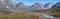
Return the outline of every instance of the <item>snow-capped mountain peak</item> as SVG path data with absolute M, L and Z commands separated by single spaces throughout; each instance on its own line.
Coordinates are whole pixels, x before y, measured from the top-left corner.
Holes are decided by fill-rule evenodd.
M 45 9 L 48 9 L 52 7 L 53 3 L 46 3 L 44 6 Z

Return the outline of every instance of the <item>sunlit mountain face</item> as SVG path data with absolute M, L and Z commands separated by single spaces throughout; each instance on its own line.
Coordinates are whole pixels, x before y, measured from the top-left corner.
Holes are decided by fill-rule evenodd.
M 16 7 L 14 3 L 10 0 L 0 0 L 0 10 L 1 10 L 5 11 L 3 10 L 7 11 L 11 11 L 16 10 Z
M 6 6 L 2 0 L 0 0 L 0 11 L 5 11 L 3 10 L 7 7 L 4 6 Z
M 11 1 L 13 0 L 4 0 L 4 3 L 8 6 L 13 10 L 17 9 L 16 8 L 16 6 L 14 5 L 17 5 L 13 2 Z

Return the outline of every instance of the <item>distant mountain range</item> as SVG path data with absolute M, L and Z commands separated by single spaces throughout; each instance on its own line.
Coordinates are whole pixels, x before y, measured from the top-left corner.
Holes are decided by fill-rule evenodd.
M 54 5 L 52 4 L 54 3 L 47 3 L 44 5 L 40 3 L 37 3 L 33 4 L 30 6 L 25 5 L 23 2 L 21 2 L 17 4 L 16 4 L 10 0 L 0 0 L 0 11 L 3 11 L 1 10 L 6 11 L 14 11 L 15 10 L 22 11 L 20 10 L 25 11 L 36 10 L 42 10 L 51 9 L 60 8 L 60 2 L 59 2 Z

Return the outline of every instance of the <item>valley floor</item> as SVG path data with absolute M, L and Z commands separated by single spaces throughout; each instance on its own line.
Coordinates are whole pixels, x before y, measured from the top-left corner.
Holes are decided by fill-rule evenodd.
M 45 14 L 44 13 L 36 13 L 35 11 L 33 14 L 32 12 L 20 12 L 20 13 L 10 13 L 10 14 L 3 14 L 3 13 L 0 13 L 0 19 L 48 19 L 48 18 L 45 18 L 43 17 Z M 56 18 L 56 19 L 60 19 L 60 18 Z M 49 19 L 50 19 L 50 18 Z

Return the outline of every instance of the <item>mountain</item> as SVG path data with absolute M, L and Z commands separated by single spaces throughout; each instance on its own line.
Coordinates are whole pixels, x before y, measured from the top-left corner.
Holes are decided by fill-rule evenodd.
M 21 2 L 16 5 L 18 8 L 26 8 L 26 7 L 23 2 Z
M 17 10 L 16 5 L 12 0 L 4 0 L 5 5 L 9 7 L 13 10 Z
M 57 12 L 60 12 L 60 2 L 57 3 L 51 7 L 51 9 Z
M 16 5 L 17 9 L 21 11 L 27 10 L 27 6 L 23 4 L 25 3 L 21 2 L 17 4 Z
M 54 14 L 50 14 L 55 17 L 60 17 L 60 2 L 58 2 L 52 6 L 50 12 Z
M 33 10 L 29 12 L 36 12 L 45 13 L 49 13 L 50 12 L 50 8 L 51 8 L 53 4 L 52 3 L 48 3 L 44 5 L 43 5 L 39 3 L 36 3 L 30 7 L 30 8 Z
M 48 9 L 52 7 L 53 3 L 46 3 L 44 6 L 45 9 Z
M 0 0 L 0 11 L 11 11 L 16 10 L 16 7 L 14 3 L 10 0 Z
M 59 4 L 60 6 L 60 2 L 57 3 L 51 7 L 51 9 L 55 9 L 60 7 Z
M 5 11 L 7 9 L 5 3 L 4 5 L 4 1 L 2 0 L 0 0 L 0 11 Z
M 43 7 L 43 5 L 39 3 L 36 3 L 29 7 L 31 10 L 41 10 Z

